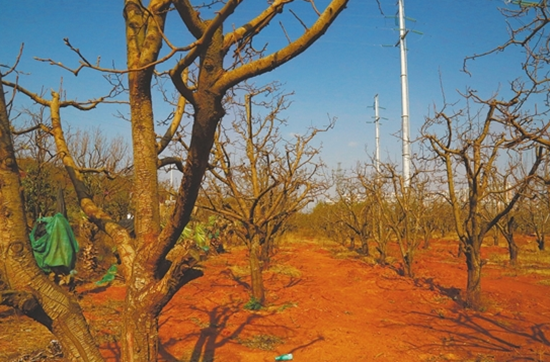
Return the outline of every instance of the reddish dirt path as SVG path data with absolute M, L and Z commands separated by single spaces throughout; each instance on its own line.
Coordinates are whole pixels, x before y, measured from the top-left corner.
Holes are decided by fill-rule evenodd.
M 464 263 L 452 256 L 449 245 L 442 243 L 433 244 L 431 250 L 420 255 L 416 268 L 416 281 L 402 277 L 393 269 L 369 265 L 361 260 L 337 259 L 326 249 L 311 243 L 282 247 L 272 264 L 292 267 L 300 271 L 299 277 L 269 272 L 265 274 L 269 307 L 257 312 L 242 310 L 248 300 L 247 279 L 232 276 L 229 266 L 244 265 L 245 251 L 235 251 L 205 262 L 205 276 L 192 282 L 178 293 L 164 311 L 161 318 L 162 356 L 165 361 L 273 361 L 276 355 L 293 352 L 295 361 L 507 361 L 550 361 L 550 287 L 536 284 L 537 276 L 506 276 L 506 270 L 490 264 L 484 268 L 483 288 L 487 301 L 487 310 L 481 313 L 464 310 L 460 305 L 460 289 L 465 285 Z M 484 253 L 505 252 L 505 248 L 486 248 Z M 257 347 L 274 349 L 265 351 Z
M 244 266 L 246 253 L 241 249 L 211 259 L 204 264 L 204 276 L 183 287 L 162 313 L 160 333 L 162 341 L 161 361 L 201 362 L 272 361 L 278 354 L 293 353 L 295 361 L 405 361 L 550 361 L 550 286 L 537 283 L 544 277 L 504 268 L 490 262 L 484 268 L 482 285 L 486 301 L 485 312 L 465 311 L 460 305 L 460 289 L 464 288 L 466 275 L 463 261 L 452 256 L 455 243 L 434 242 L 429 250 L 421 252 L 415 265 L 416 280 L 405 278 L 389 267 L 372 266 L 358 259 L 337 259 L 328 249 L 312 243 L 289 244 L 281 248 L 272 263 L 279 271 L 265 273 L 268 307 L 256 312 L 242 309 L 248 300 L 247 277 L 240 277 L 235 265 Z M 120 328 L 116 310 L 123 299 L 124 289 L 115 285 L 103 291 L 81 288 L 83 309 L 95 312 L 86 314 L 102 338 L 102 353 L 112 361 L 118 361 L 119 351 L 111 336 Z M 485 247 L 484 256 L 507 251 L 503 247 Z

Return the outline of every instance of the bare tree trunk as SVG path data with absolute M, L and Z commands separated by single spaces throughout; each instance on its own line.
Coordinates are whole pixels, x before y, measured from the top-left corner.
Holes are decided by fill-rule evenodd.
M 380 245 L 376 248 L 379 253 L 378 263 L 381 265 L 385 265 L 386 263 L 386 259 L 387 255 L 386 250 L 386 245 Z
M 350 236 L 349 249 L 351 250 L 355 250 L 355 236 L 351 235 L 353 236 Z
M 481 271 L 482 265 L 480 255 L 480 247 L 478 243 L 474 241 L 469 243 L 463 250 L 466 257 L 467 271 L 467 283 L 465 303 L 467 307 L 476 310 L 481 307 Z
M 128 290 L 128 294 L 126 300 L 126 305 L 123 316 L 124 330 L 123 356 L 127 356 L 125 361 L 134 362 L 144 361 L 142 362 L 155 361 L 158 355 L 158 345 L 159 341 L 158 332 L 158 314 L 151 306 L 146 305 L 145 301 L 138 301 L 142 298 L 136 290 Z
M 270 263 L 270 259 L 274 252 L 274 241 L 273 237 L 266 237 L 260 244 L 260 260 L 265 264 L 263 265 L 267 265 Z
M 519 249 L 516 243 L 515 242 L 513 235 L 510 235 L 505 238 L 508 244 L 508 245 L 510 260 L 511 265 L 516 265 L 518 256 Z
M 538 240 L 536 240 L 539 251 L 544 251 L 545 249 L 545 237 L 543 233 L 541 236 L 536 239 Z
M 424 249 L 428 249 L 430 246 L 430 240 L 432 236 L 432 231 L 434 230 L 429 229 L 424 231 L 423 239 L 423 243 L 422 248 Z
M 52 283 L 38 267 L 33 257 L 27 233 L 26 219 L 24 213 L 22 189 L 11 136 L 9 120 L 0 75 L 0 267 L 4 281 L 11 290 L 15 290 L 22 293 L 22 297 L 18 300 L 11 299 L 13 307 L 18 308 L 31 317 L 48 328 L 60 341 L 64 355 L 69 361 L 103 361 L 98 349 L 89 331 L 87 323 L 77 302 L 60 288 Z M 1 300 L 7 302 L 11 300 Z
M 499 244 L 499 235 L 498 228 L 495 227 L 493 235 L 493 246 L 498 246 Z
M 509 253 L 510 257 L 510 261 L 511 265 L 516 265 L 517 261 L 518 253 L 519 249 L 514 239 L 514 232 L 516 227 L 515 218 L 511 217 L 508 221 L 506 225 L 506 229 L 504 230 L 503 234 L 508 244 Z
M 361 239 L 361 253 L 367 256 L 370 256 L 370 252 L 368 242 L 368 237 L 366 236 L 362 236 Z
M 265 296 L 261 264 L 260 259 L 260 245 L 257 237 L 253 237 L 249 250 L 249 259 L 251 271 L 251 279 L 252 297 L 257 303 L 263 304 L 265 300 Z
M 380 217 L 377 219 L 379 220 L 377 226 L 377 235 L 375 236 L 375 240 L 377 245 L 376 248 L 379 253 L 379 257 L 378 262 L 381 266 L 386 264 L 387 250 L 387 237 L 386 232 L 385 234 L 381 225 L 382 222 Z M 380 212 L 377 212 L 378 215 L 380 215 Z
M 412 267 L 412 257 L 410 253 L 406 253 L 403 255 L 404 275 L 405 276 L 413 279 L 414 275 Z

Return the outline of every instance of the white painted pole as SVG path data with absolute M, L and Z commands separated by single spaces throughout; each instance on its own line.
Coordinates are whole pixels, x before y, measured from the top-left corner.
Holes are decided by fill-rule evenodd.
M 408 187 L 410 180 L 410 144 L 409 133 L 410 135 L 409 126 L 409 99 L 408 86 L 406 44 L 406 38 L 407 32 L 405 23 L 404 0 L 398 0 L 399 10 L 400 46 L 401 64 L 401 79 L 402 101 L 402 121 L 403 163 L 403 177 L 405 186 Z

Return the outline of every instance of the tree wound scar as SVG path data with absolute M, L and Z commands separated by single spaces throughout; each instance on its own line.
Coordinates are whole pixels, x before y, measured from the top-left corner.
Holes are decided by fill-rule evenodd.
M 17 256 L 21 255 L 24 249 L 24 246 L 22 242 L 21 241 L 17 241 L 12 243 L 9 245 L 9 250 L 10 254 Z

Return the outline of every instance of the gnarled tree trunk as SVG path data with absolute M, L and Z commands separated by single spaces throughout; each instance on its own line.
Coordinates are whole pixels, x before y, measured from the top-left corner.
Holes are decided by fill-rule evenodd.
M 265 294 L 263 281 L 262 268 L 260 258 L 260 243 L 257 237 L 253 237 L 250 244 L 249 253 L 249 260 L 251 271 L 251 280 L 252 298 L 258 303 L 263 304 L 265 300 Z
M 5 303 L 18 308 L 23 312 L 48 328 L 59 340 L 63 349 L 64 356 L 71 361 L 103 361 L 101 355 L 90 334 L 87 323 L 77 302 L 59 287 L 50 282 L 46 276 L 37 266 L 33 256 L 28 237 L 23 202 L 22 189 L 11 136 L 10 127 L 5 101 L 3 88 L 0 82 L 0 277 L 9 289 L 18 291 L 18 298 L 0 298 Z
M 545 236 L 544 234 L 540 234 L 542 235 L 536 239 L 538 249 L 540 250 L 538 251 L 544 251 L 545 249 Z
M 465 301 L 467 307 L 476 310 L 481 307 L 481 273 L 482 265 L 480 251 L 481 242 L 476 240 L 469 240 L 468 245 L 462 249 L 466 257 L 467 271 L 467 283 Z

